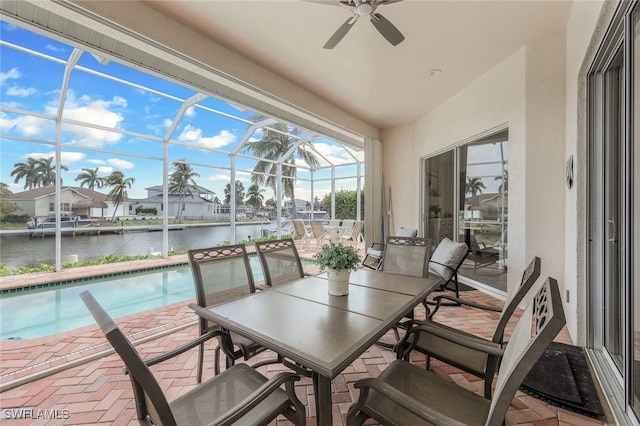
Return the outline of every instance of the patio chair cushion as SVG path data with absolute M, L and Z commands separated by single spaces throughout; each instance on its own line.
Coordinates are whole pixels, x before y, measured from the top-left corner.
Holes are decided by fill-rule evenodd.
M 416 237 L 417 235 L 417 229 L 404 228 L 402 227 L 397 230 L 395 236 L 400 237 Z
M 429 266 L 429 270 L 439 275 L 446 281 L 450 279 L 461 261 L 467 255 L 467 245 L 464 243 L 456 243 L 445 237 L 440 243 L 432 254 Z

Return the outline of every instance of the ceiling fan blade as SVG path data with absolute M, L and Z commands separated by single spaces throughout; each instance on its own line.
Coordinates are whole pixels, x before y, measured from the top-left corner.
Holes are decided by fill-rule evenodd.
M 377 13 L 372 13 L 370 19 L 375 28 L 388 40 L 393 46 L 397 45 L 405 39 L 402 33 L 389 21 L 381 15 Z
M 355 22 L 357 18 L 350 17 L 348 20 L 343 23 L 325 44 L 323 47 L 326 49 L 331 49 L 335 47 L 344 37 L 352 27 Z
M 376 6 L 390 4 L 400 2 L 404 0 L 377 0 L 373 2 Z
M 349 6 L 351 5 L 350 1 L 344 0 L 302 0 L 309 3 L 313 3 L 317 4 L 335 6 Z M 390 0 L 393 1 L 403 1 L 401 0 Z

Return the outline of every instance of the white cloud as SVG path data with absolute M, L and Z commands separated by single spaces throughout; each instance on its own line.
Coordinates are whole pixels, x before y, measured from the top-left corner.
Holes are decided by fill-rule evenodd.
M 0 112 L 0 130 L 4 132 L 8 132 L 15 129 L 21 135 L 30 137 L 40 135 L 48 131 L 53 131 L 53 122 L 41 118 L 30 116 L 19 116 L 11 119 L 7 114 Z
M 102 165 L 106 164 L 103 160 L 99 159 L 89 159 L 86 161 L 92 164 L 98 165 Z
M 189 106 L 185 112 L 184 116 L 189 118 L 194 117 L 196 116 L 196 112 L 195 107 L 191 106 L 190 108 Z
M 217 174 L 212 176 L 204 178 L 203 181 L 216 182 L 230 182 L 230 175 L 228 174 Z
M 6 80 L 13 79 L 17 79 L 21 77 L 23 75 L 18 71 L 19 70 L 15 67 L 10 70 L 9 71 L 0 73 L 0 84 L 4 84 Z
M 6 90 L 6 94 L 9 96 L 24 97 L 22 98 L 27 97 L 33 95 L 38 92 L 36 88 L 30 87 L 26 88 L 15 85 L 10 87 Z
M 136 166 L 132 163 L 128 161 L 116 158 L 112 158 L 107 160 L 107 163 L 111 166 L 112 166 L 116 169 L 131 169 L 135 167 Z
M 72 163 L 83 160 L 86 156 L 86 154 L 77 152 L 61 152 L 61 160 L 63 165 L 68 166 Z M 27 159 L 29 157 L 37 159 L 55 158 L 55 152 L 50 152 L 48 153 L 29 153 L 24 155 L 23 158 Z
M 98 99 L 93 99 L 86 95 L 76 98 L 71 91 L 67 97 L 63 114 L 64 118 L 100 125 L 106 127 L 119 128 L 124 118 L 122 114 L 113 110 L 127 107 L 127 100 L 119 96 L 115 96 L 109 101 Z M 118 133 L 112 132 L 86 127 L 63 123 L 63 130 L 72 133 L 73 140 L 71 142 L 93 147 L 101 147 L 114 144 L 120 141 L 123 135 Z M 57 108 L 57 104 L 52 104 L 47 107 L 47 112 L 54 115 Z
M 168 129 L 173 124 L 173 120 L 166 118 L 165 118 L 162 123 L 165 128 Z
M 202 137 L 202 130 L 191 125 L 187 125 L 177 139 L 182 142 L 192 144 L 196 146 L 208 148 L 222 148 L 236 141 L 236 136 L 227 130 L 223 130 L 217 135 L 210 137 Z
M 83 160 L 86 156 L 86 154 L 77 152 L 62 152 L 61 154 L 62 164 L 68 165 L 68 164 Z
M 114 167 L 106 166 L 102 166 L 98 167 L 98 173 L 101 174 L 108 175 L 112 173 L 114 169 L 112 168 Z
M 340 146 L 332 145 L 318 142 L 313 145 L 315 150 L 317 151 L 333 164 L 353 163 L 354 159 Z

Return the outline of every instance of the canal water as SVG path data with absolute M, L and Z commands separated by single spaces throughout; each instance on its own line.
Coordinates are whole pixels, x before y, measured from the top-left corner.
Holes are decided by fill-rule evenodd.
M 79 260 L 97 258 L 110 254 L 118 256 L 131 255 L 147 255 L 150 248 L 158 252 L 162 251 L 162 232 L 125 232 L 121 234 L 83 235 L 72 236 L 67 234 L 62 237 L 61 251 L 63 263 L 68 261 L 70 255 L 77 255 Z M 6 266 L 11 270 L 24 266 L 34 267 L 44 264 L 55 264 L 55 237 L 35 238 L 30 238 L 24 235 L 3 235 L 0 239 L 0 265 Z M 214 246 L 230 240 L 230 226 L 226 224 L 207 227 L 187 227 L 181 230 L 169 230 L 169 247 L 176 251 Z M 264 222 L 259 223 L 237 224 L 236 231 L 236 241 L 240 241 L 261 237 L 264 232 L 275 228 L 275 224 Z

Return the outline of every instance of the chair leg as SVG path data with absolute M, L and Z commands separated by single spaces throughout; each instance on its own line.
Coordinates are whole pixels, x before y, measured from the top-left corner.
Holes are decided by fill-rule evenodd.
M 197 383 L 201 383 L 202 379 L 203 368 L 204 348 L 204 343 L 201 343 L 199 346 L 198 366 L 197 371 Z
M 220 346 L 216 347 L 214 357 L 214 375 L 218 375 L 220 372 Z
M 485 377 L 484 384 L 484 394 L 485 398 L 490 399 L 491 399 L 492 389 L 492 379 L 488 377 Z

